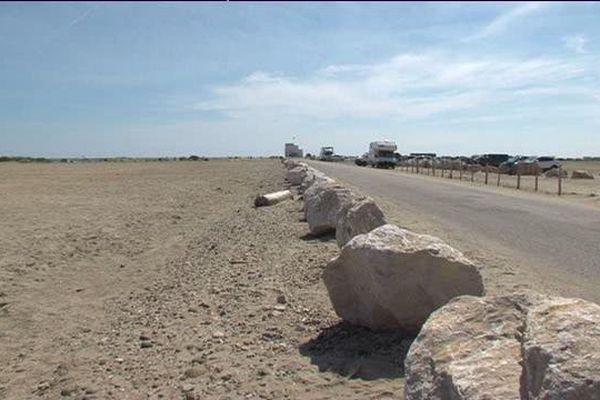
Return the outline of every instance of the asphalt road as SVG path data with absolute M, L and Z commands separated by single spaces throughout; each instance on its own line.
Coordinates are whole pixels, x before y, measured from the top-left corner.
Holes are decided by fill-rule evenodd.
M 534 263 L 538 271 L 568 275 L 571 281 L 588 287 L 579 291 L 573 290 L 568 292 L 600 303 L 600 271 L 600 210 L 541 195 L 526 195 L 521 192 L 478 187 L 463 183 L 447 182 L 438 178 L 422 177 L 396 171 L 381 170 L 338 163 L 310 162 L 316 168 L 339 181 L 349 183 L 369 195 L 381 198 L 400 207 L 407 206 L 432 220 L 444 230 L 451 230 L 456 236 L 465 233 L 495 247 L 501 247 L 513 250 L 515 264 L 522 263 L 525 254 L 529 263 Z

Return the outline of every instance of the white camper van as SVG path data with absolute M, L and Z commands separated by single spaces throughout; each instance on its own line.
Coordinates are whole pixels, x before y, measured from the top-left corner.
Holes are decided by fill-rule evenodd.
M 330 146 L 326 147 L 322 147 L 320 153 L 319 160 L 324 161 L 333 161 L 334 157 L 334 148 Z
M 394 153 L 397 149 L 396 143 L 389 141 L 376 141 L 370 143 L 368 157 L 367 161 L 370 166 L 380 168 L 395 168 L 396 164 L 396 159 Z

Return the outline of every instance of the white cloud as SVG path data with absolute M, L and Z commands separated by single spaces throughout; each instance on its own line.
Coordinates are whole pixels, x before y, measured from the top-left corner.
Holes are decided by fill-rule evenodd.
M 486 38 L 488 37 L 495 36 L 504 32 L 517 20 L 532 14 L 538 11 L 544 7 L 545 3 L 537 2 L 527 2 L 521 4 L 498 16 L 493 20 L 482 28 L 476 33 L 465 39 L 467 41 Z
M 576 34 L 578 35 L 567 36 L 563 38 L 563 42 L 565 47 L 579 54 L 584 54 L 588 52 L 586 46 L 588 42 L 587 38 L 580 34 Z
M 464 110 L 476 110 L 480 107 L 543 93 L 550 95 L 572 94 L 591 97 L 590 93 L 580 81 L 588 76 L 586 64 L 568 59 L 535 58 L 525 59 L 464 58 L 438 52 L 419 54 L 404 54 L 380 63 L 370 64 L 334 65 L 318 70 L 311 76 L 301 79 L 280 75 L 272 75 L 266 72 L 256 72 L 236 83 L 213 88 L 211 98 L 195 104 L 194 108 L 207 111 L 220 111 L 232 118 L 244 118 L 250 115 L 263 117 L 275 115 L 280 118 L 291 116 L 326 120 L 334 118 L 365 119 L 385 118 L 406 119 L 418 119 L 445 112 Z

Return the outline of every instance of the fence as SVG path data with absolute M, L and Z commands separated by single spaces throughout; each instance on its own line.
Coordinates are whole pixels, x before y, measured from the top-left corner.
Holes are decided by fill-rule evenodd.
M 559 167 L 557 177 L 549 178 L 543 177 L 538 167 L 533 174 L 529 173 L 525 174 L 519 169 L 512 175 L 504 173 L 498 168 L 491 166 L 483 166 L 467 164 L 461 162 L 451 163 L 425 162 L 418 162 L 414 163 L 401 162 L 398 166 L 400 170 L 412 173 L 451 179 L 457 179 L 461 181 L 480 182 L 486 185 L 494 185 L 498 187 L 503 187 L 514 188 L 518 190 L 532 190 L 536 192 L 540 191 L 540 178 L 549 179 L 556 179 L 554 189 L 546 191 L 562 196 L 563 192 L 563 172 L 562 167 Z M 490 182 L 490 178 L 495 178 L 493 182 Z

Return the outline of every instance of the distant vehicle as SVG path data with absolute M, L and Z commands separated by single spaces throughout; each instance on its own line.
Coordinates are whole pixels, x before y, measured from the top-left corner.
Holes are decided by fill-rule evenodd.
M 427 168 L 431 167 L 433 161 L 433 157 L 426 155 L 413 156 L 411 155 L 407 162 L 410 165 L 417 165 L 421 167 Z
M 362 156 L 355 159 L 355 164 L 359 166 L 367 166 L 368 164 L 368 157 L 369 153 L 364 153 Z
M 482 155 L 474 156 L 474 160 L 479 164 L 483 166 L 489 165 L 491 166 L 498 167 L 504 162 L 506 161 L 511 157 L 507 154 L 484 154 Z
M 334 157 L 334 148 L 330 146 L 326 147 L 322 147 L 320 153 L 319 160 L 324 161 L 333 161 Z
M 555 157 L 549 156 L 531 156 L 533 157 L 528 157 L 520 160 L 515 163 L 515 174 L 517 168 L 518 170 L 519 165 L 530 164 L 536 164 L 543 173 L 547 171 L 556 168 L 560 168 L 561 164 Z
M 410 156 L 413 157 L 426 157 L 430 159 L 433 159 L 437 157 L 437 154 L 435 153 L 410 153 Z
M 389 141 L 376 141 L 370 143 L 368 157 L 367 161 L 370 166 L 378 168 L 395 168 L 396 164 L 396 159 L 394 154 L 397 149 L 396 143 Z
M 517 170 L 517 163 L 528 159 L 532 157 L 518 155 L 517 156 L 511 157 L 506 161 L 500 164 L 499 167 L 501 173 L 512 175 L 516 174 Z
M 555 157 L 551 156 L 541 156 L 536 158 L 536 160 L 540 168 L 543 172 L 545 172 L 552 169 L 561 167 L 561 164 Z

